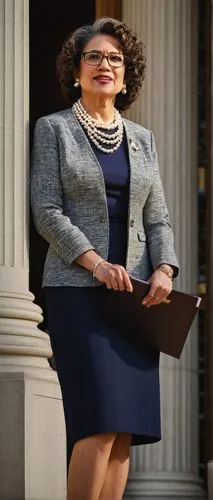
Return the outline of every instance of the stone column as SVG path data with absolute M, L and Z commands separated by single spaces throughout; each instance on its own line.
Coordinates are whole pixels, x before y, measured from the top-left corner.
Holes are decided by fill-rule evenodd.
M 29 175 L 29 152 L 28 148 L 29 120 L 29 59 L 28 48 L 29 40 L 28 27 L 29 23 L 28 0 L 0 0 L 0 180 L 0 451 L 0 498 L 7 500 L 25 499 L 48 500 L 65 499 L 66 463 L 64 420 L 59 385 L 55 373 L 50 367 L 47 359 L 51 354 L 49 336 L 37 328 L 42 319 L 42 312 L 34 302 L 34 296 L 29 291 L 28 233 L 29 219 L 28 183 Z
M 197 113 L 197 9 L 195 0 L 123 0 L 123 20 L 129 23 L 145 44 L 148 68 L 145 83 L 137 103 L 133 105 L 127 116 L 153 130 L 155 136 L 163 182 L 175 235 L 175 245 L 181 268 L 180 275 L 174 286 L 184 291 L 196 293 L 197 287 Z M 168 356 L 161 355 L 161 386 L 162 440 L 159 444 L 136 448 L 132 452 L 131 470 L 125 498 L 139 498 L 155 500 L 160 497 L 167 500 L 206 498 L 198 474 L 198 371 L 197 328 L 195 323 L 190 334 L 180 360 L 176 360 Z

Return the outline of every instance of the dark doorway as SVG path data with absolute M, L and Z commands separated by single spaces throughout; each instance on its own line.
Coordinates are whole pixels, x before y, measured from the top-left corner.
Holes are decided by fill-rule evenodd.
M 33 132 L 35 123 L 39 117 L 59 110 L 68 107 L 62 96 L 56 75 L 55 64 L 56 57 L 60 50 L 62 44 L 68 34 L 81 25 L 93 22 L 95 18 L 95 0 L 80 1 L 75 4 L 75 12 L 73 8 L 73 3 L 69 0 L 30 0 L 30 144 L 32 145 Z M 41 283 L 44 261 L 48 245 L 38 234 L 35 229 L 31 218 L 30 229 L 30 289 L 35 296 L 35 301 L 43 309 L 44 315 L 44 321 L 40 327 L 46 329 L 45 303 Z

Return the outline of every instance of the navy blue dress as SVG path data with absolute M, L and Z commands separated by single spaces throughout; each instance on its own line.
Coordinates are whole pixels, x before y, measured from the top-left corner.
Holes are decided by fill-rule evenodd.
M 160 419 L 159 367 L 159 354 L 150 350 L 138 348 L 104 325 L 100 313 L 100 305 L 107 291 L 105 286 L 99 287 L 54 287 L 46 289 L 48 327 L 57 370 L 62 392 L 67 434 L 68 457 L 76 441 L 94 434 L 110 432 L 127 432 L 132 434 L 132 445 L 152 443 L 161 440 Z M 110 226 L 110 240 L 108 261 L 125 266 L 126 258 L 129 179 L 130 174 L 126 141 L 125 136 L 122 143 L 117 151 L 111 154 L 102 153 L 91 143 L 93 149 L 102 168 L 105 180 Z

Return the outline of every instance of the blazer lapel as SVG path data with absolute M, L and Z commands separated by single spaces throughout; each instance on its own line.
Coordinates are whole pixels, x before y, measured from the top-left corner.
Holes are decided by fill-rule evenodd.
M 71 109 L 68 119 L 68 122 L 70 126 L 75 143 L 78 150 L 76 153 L 76 157 L 80 168 L 82 165 L 82 169 L 87 170 L 87 175 L 92 175 L 90 176 L 98 175 L 101 180 L 103 189 L 105 193 L 104 176 L 101 167 L 97 158 L 84 131 L 82 127 L 79 123 Z
M 126 134 L 128 150 L 129 159 L 130 167 L 130 177 L 129 204 L 130 208 L 133 204 L 133 202 L 137 202 L 136 197 L 138 190 L 138 186 L 141 182 L 141 179 L 145 181 L 146 179 L 145 185 L 147 182 L 147 176 L 146 161 L 144 153 L 142 146 L 142 142 L 139 140 L 132 127 L 131 122 L 124 120 L 123 121 Z

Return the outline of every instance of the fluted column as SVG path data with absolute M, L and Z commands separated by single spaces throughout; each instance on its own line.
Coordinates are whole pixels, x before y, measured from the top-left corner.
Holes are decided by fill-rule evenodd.
M 161 173 L 175 235 L 175 245 L 181 268 L 180 276 L 174 285 L 181 290 L 196 293 L 197 285 L 197 118 L 197 74 L 196 70 L 197 50 L 197 3 L 193 0 L 123 0 L 123 20 L 130 24 L 145 44 L 148 68 L 144 87 L 138 100 L 127 114 L 129 118 L 134 120 L 153 130 L 159 156 Z M 188 499 L 205 498 L 198 475 L 198 371 L 197 328 L 195 323 L 179 361 L 167 356 L 161 355 L 161 392 L 162 440 L 159 444 L 136 448 L 132 452 L 131 470 L 126 495 L 126 499 L 135 497 L 152 500 L 159 498 L 175 500 L 181 498 Z
M 28 247 L 29 205 L 28 196 L 29 158 L 28 139 L 29 117 L 28 46 L 28 0 L 0 0 L 0 72 L 1 76 L 0 83 L 0 371 L 15 371 L 23 369 L 40 377 L 53 377 L 47 359 L 51 354 L 49 337 L 36 327 L 42 320 L 40 308 L 33 302 L 34 297 L 29 291 L 29 266 Z
M 28 247 L 29 213 L 28 188 L 29 180 L 29 150 L 28 146 L 29 126 L 29 56 L 28 52 L 29 40 L 29 11 L 28 0 L 0 0 L 0 451 L 0 498 L 6 500 L 42 499 L 63 500 L 66 496 L 66 454 L 64 420 L 59 385 L 55 372 L 50 368 L 47 358 L 51 357 L 51 349 L 48 335 L 39 330 L 37 326 L 42 320 L 42 311 L 34 302 L 34 296 L 29 291 L 29 264 Z

